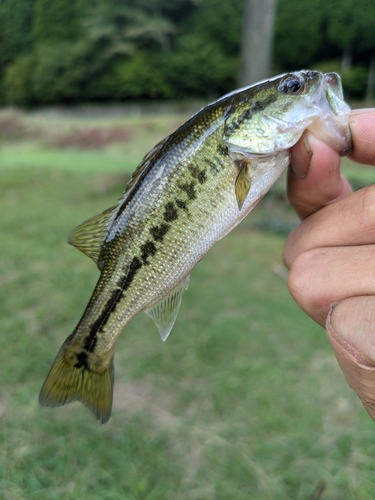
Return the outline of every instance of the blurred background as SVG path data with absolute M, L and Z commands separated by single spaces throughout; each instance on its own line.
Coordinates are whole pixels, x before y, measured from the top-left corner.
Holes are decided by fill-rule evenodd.
M 0 0 L 0 421 L 0 499 L 175 500 L 318 500 L 373 500 L 375 488 L 375 426 L 342 377 L 323 330 L 306 317 L 289 296 L 281 254 L 286 236 L 299 222 L 287 204 L 283 177 L 244 222 L 213 248 L 192 273 L 192 279 L 170 339 L 163 345 L 150 318 L 141 314 L 133 320 L 119 340 L 116 351 L 115 399 L 112 419 L 104 426 L 99 425 L 79 402 L 56 409 L 39 408 L 37 396 L 58 348 L 79 320 L 99 275 L 94 263 L 65 243 L 68 235 L 76 225 L 116 203 L 133 169 L 157 142 L 172 132 L 202 105 L 235 88 L 284 71 L 306 68 L 340 72 L 347 99 L 353 107 L 374 105 L 375 41 L 375 1 L 363 0 L 289 0 Z M 343 170 L 356 190 L 375 181 L 373 169 L 343 160 Z
M 360 99 L 373 97 L 374 89 L 375 3 L 371 0 L 358 0 L 354 9 L 352 0 L 265 0 L 261 2 L 249 0 L 106 0 L 0 0 L 0 104 L 37 105 L 141 99 L 176 99 L 216 97 L 236 87 L 280 72 L 305 68 L 341 71 L 347 98 Z

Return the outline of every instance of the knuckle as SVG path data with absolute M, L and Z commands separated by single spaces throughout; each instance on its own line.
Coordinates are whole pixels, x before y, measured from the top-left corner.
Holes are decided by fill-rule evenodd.
M 320 271 L 322 259 L 324 259 L 324 249 L 320 248 L 315 248 L 301 253 L 294 261 L 290 269 L 288 279 L 288 287 L 291 294 L 294 299 L 301 308 L 310 315 L 319 310 L 326 304 L 327 300 L 325 293 L 326 287 L 322 286 Z
M 301 306 L 308 292 L 309 286 L 311 282 L 311 265 L 312 251 L 306 251 L 308 252 L 301 253 L 293 262 L 290 268 L 288 278 L 288 287 L 291 294 L 295 301 Z

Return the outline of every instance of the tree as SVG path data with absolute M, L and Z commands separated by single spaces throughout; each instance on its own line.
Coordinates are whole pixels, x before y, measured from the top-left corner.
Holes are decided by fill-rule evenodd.
M 156 48 L 164 52 L 168 52 L 170 48 L 170 38 L 176 31 L 174 23 L 162 9 L 162 5 L 169 3 L 162 0 L 132 0 L 125 2 L 118 0 L 108 0 L 104 2 L 99 2 L 91 10 L 84 23 L 85 32 L 89 40 L 96 45 L 99 51 L 99 56 L 105 59 L 110 59 L 118 55 L 131 55 L 138 48 Z
M 219 0 L 204 0 L 196 5 L 177 27 L 177 35 L 172 41 L 172 52 L 165 67 L 170 84 L 174 92 L 174 97 L 199 96 L 205 96 L 213 98 L 231 90 L 236 86 L 238 73 L 241 21 L 243 5 L 243 0 L 233 0 L 226 2 Z
M 328 27 L 328 36 L 335 45 L 339 47 L 342 53 L 342 70 L 347 70 L 351 68 L 353 55 L 354 44 L 358 35 L 359 25 L 359 18 L 357 14 L 358 4 L 360 4 L 360 0 L 357 0 L 356 8 L 353 8 L 353 4 L 351 0 L 334 0 L 329 4 Z
M 355 7 L 351 0 L 331 0 L 328 13 L 328 35 L 332 42 L 338 47 L 341 52 L 342 58 L 341 67 L 342 71 L 349 70 L 352 65 L 353 59 L 359 60 L 368 64 L 368 79 L 366 97 L 370 100 L 374 94 L 375 71 L 375 57 L 374 53 L 375 41 L 374 21 L 375 17 L 375 2 L 372 0 L 357 0 Z
M 0 12 L 1 24 L 0 29 L 3 42 L 1 58 L 10 61 L 31 51 L 33 38 L 32 33 L 32 28 L 34 13 L 34 0 L 8 0 L 4 2 L 0 2 Z
M 58 43 L 62 41 L 69 41 L 76 40 L 79 36 L 80 32 L 79 5 L 75 0 L 36 0 L 35 11 L 34 33 L 37 44 L 45 44 Z
M 250 84 L 268 77 L 270 73 L 270 69 L 272 45 L 276 0 L 246 0 L 243 21 L 241 52 L 240 86 L 244 86 Z
M 306 0 L 297 2 L 294 0 L 278 0 L 276 14 L 274 48 L 274 64 L 276 71 L 296 70 L 310 67 L 314 61 L 319 60 L 321 50 L 323 59 L 331 58 L 331 54 L 327 49 L 324 27 L 326 12 L 325 5 L 327 0 Z

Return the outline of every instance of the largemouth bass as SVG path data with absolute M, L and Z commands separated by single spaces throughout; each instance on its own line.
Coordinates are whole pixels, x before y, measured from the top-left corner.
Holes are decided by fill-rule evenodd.
M 344 156 L 352 149 L 348 121 L 349 108 L 343 99 L 340 77 L 333 73 L 324 74 L 306 70 L 279 76 L 233 92 L 206 106 L 145 156 L 130 180 L 118 204 L 78 226 L 71 235 L 69 242 L 94 260 L 101 273 L 90 300 L 78 325 L 62 346 L 41 390 L 40 403 L 45 406 L 59 406 L 74 400 L 82 401 L 103 424 L 110 418 L 113 393 L 113 358 L 115 342 L 128 322 L 142 310 L 153 318 L 163 340 L 167 338 L 175 321 L 184 291 L 187 287 L 191 271 L 213 244 L 233 229 L 254 207 L 289 165 L 289 150 L 307 129 Z

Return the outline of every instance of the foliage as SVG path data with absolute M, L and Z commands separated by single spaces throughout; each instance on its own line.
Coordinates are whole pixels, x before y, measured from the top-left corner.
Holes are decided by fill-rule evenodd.
M 32 83 L 32 75 L 34 68 L 35 58 L 32 54 L 28 56 L 24 56 L 19 58 L 9 66 L 6 68 L 3 85 L 4 87 L 4 94 L 5 102 L 15 105 L 23 106 L 32 104 L 33 100 Z
M 216 96 L 229 91 L 235 87 L 239 71 L 239 47 L 241 27 L 241 17 L 242 1 L 224 2 L 220 0 L 207 0 L 198 4 L 198 5 L 181 27 L 181 33 L 174 46 L 174 50 L 170 58 L 170 63 L 166 68 L 173 89 L 179 98 L 188 95 L 209 96 Z
M 325 0 L 312 0 L 300 2 L 295 2 L 295 0 L 278 0 L 275 27 L 274 56 L 274 64 L 278 70 L 294 70 L 309 67 L 316 57 L 320 48 L 324 42 L 324 36 L 322 28 L 324 21 L 324 8 Z
M 171 55 L 167 69 L 172 86 L 175 92 L 178 97 L 183 97 L 187 95 L 210 96 L 216 96 L 228 91 L 235 86 L 238 72 L 238 57 L 229 58 L 225 56 L 219 44 L 214 41 L 191 35 L 186 35 L 180 39 L 175 53 Z
M 77 83 L 77 70 L 80 71 L 75 64 L 74 58 L 75 54 L 74 47 L 71 43 L 67 42 L 49 46 L 47 45 L 39 46 L 36 53 L 37 57 L 36 65 L 34 69 L 32 81 L 35 98 L 42 104 L 49 104 L 55 102 L 68 102 L 77 98 L 79 94 Z
M 61 0 L 1 0 L 0 8 L 0 101 L 22 105 L 114 100 L 177 98 L 193 96 L 216 96 L 236 88 L 239 74 L 239 54 L 243 17 L 244 0 L 178 0 Z M 350 0 L 305 0 L 299 3 L 292 0 L 278 0 L 274 42 L 274 71 L 278 72 L 316 66 L 316 62 L 353 58 L 354 69 L 343 79 L 349 95 L 360 97 L 364 94 L 364 78 L 375 43 L 373 20 L 375 16 L 375 2 L 371 0 L 359 0 L 354 9 Z M 26 69 L 32 59 L 35 64 L 35 71 L 28 75 Z
M 357 52 L 357 56 L 362 51 L 368 49 L 374 50 L 375 42 L 374 22 L 375 16 L 375 3 L 371 0 L 358 0 L 354 8 L 353 3 L 349 0 L 331 0 L 328 5 L 328 35 L 330 39 L 343 52 Z
M 13 61 L 14 59 L 23 55 L 31 50 L 33 39 L 32 29 L 34 13 L 35 0 L 6 0 L 0 3 L 0 29 L 2 44 L 0 41 L 0 67 L 3 62 L 1 58 L 5 56 L 8 61 Z
M 241 24 L 242 18 L 243 0 L 234 0 L 227 2 L 220 0 L 205 0 L 198 3 L 196 8 L 186 20 L 182 26 L 183 34 L 194 36 L 208 44 L 215 42 L 218 46 L 221 52 L 233 56 L 237 56 L 239 50 L 242 25 Z
M 148 53 L 140 51 L 134 54 L 132 58 L 128 58 L 121 62 L 116 68 L 114 89 L 116 93 L 115 95 L 120 99 L 133 98 L 163 98 L 170 97 L 171 93 L 171 89 L 166 79 L 163 69 L 167 61 L 166 57 L 158 53 Z
M 79 19 L 77 6 L 78 4 L 76 0 L 36 0 L 35 9 L 35 16 L 34 33 L 37 44 L 56 43 L 63 41 L 70 41 L 79 37 Z

